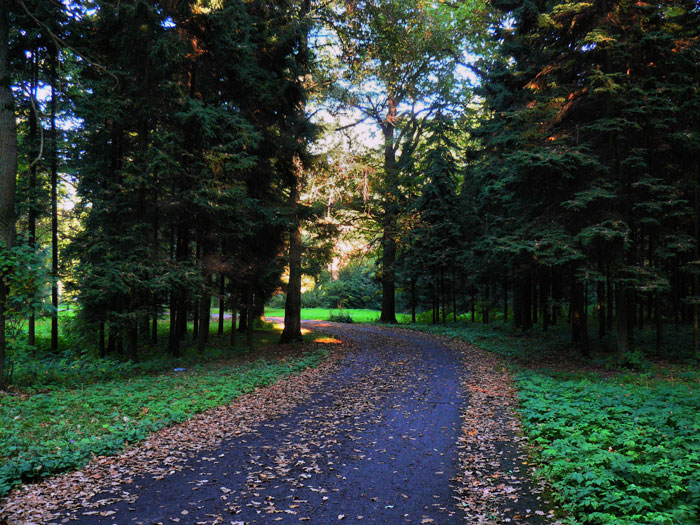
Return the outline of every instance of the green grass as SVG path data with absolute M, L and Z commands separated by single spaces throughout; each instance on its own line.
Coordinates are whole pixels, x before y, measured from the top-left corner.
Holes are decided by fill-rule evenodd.
M 380 317 L 380 311 L 368 309 L 343 309 L 341 313 L 349 315 L 352 318 L 353 322 L 360 323 L 377 322 Z M 314 308 L 302 308 L 301 317 L 305 320 L 329 320 L 331 315 L 337 315 L 341 310 L 336 309 Z M 265 317 L 284 317 L 284 309 L 278 308 L 265 308 Z M 398 322 L 408 322 L 411 316 L 407 314 L 397 314 Z
M 259 360 L 246 363 L 223 361 L 194 365 L 185 372 L 175 372 L 152 375 L 141 375 L 129 380 L 124 379 L 96 382 L 80 388 L 54 386 L 32 394 L 0 394 L 0 498 L 16 485 L 48 475 L 80 468 L 94 455 L 114 454 L 122 450 L 126 445 L 143 439 L 156 430 L 182 421 L 207 409 L 225 404 L 242 394 L 286 376 L 318 364 L 326 356 L 325 351 L 316 349 L 305 356 L 278 361 Z
M 700 523 L 700 375 L 696 366 L 656 364 L 647 359 L 654 357 L 652 332 L 636 334 L 635 369 L 617 367 L 621 360 L 602 354 L 580 366 L 571 363 L 556 371 L 526 369 L 523 362 L 540 366 L 543 358 L 550 359 L 559 354 L 559 363 L 567 363 L 560 355 L 576 355 L 579 350 L 570 348 L 567 327 L 555 327 L 546 334 L 535 332 L 524 334 L 511 330 L 507 324 L 497 323 L 490 325 L 460 323 L 443 325 L 412 325 L 414 329 L 456 337 L 503 356 L 514 368 L 523 428 L 533 444 L 533 452 L 540 466 L 539 471 L 551 484 L 553 500 L 566 510 L 572 523 L 615 524 L 653 523 L 685 524 Z M 687 355 L 688 335 L 680 331 L 669 331 L 665 352 L 677 356 Z

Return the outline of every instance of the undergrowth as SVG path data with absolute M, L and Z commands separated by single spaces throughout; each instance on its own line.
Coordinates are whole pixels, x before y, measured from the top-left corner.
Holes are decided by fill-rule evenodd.
M 697 523 L 700 510 L 700 389 L 696 384 L 660 381 L 648 386 L 628 382 L 620 383 L 613 378 L 592 380 L 588 378 L 565 380 L 526 370 L 516 376 L 523 426 L 531 441 L 539 452 L 541 466 L 540 471 L 550 482 L 561 505 L 583 523 Z

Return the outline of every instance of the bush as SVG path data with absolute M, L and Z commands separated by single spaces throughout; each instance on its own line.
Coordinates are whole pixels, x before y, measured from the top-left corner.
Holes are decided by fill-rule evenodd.
M 351 317 L 348 313 L 343 313 L 342 311 L 336 314 L 335 314 L 331 312 L 328 320 L 332 322 L 347 323 L 353 323 L 353 321 Z
M 330 308 L 376 309 L 381 307 L 381 289 L 379 285 L 374 279 L 374 270 L 371 265 L 361 262 L 355 262 L 348 265 L 339 271 L 337 279 L 329 283 L 323 283 L 318 286 L 315 291 L 319 292 L 322 299 L 322 306 Z

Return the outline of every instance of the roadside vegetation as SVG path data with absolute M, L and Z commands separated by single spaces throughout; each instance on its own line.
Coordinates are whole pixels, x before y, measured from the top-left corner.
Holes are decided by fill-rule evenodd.
M 460 321 L 452 324 L 415 324 L 410 328 L 460 339 L 500 355 L 510 367 L 517 388 L 522 426 L 532 446 L 531 453 L 538 465 L 537 472 L 552 489 L 551 500 L 567 513 L 562 520 L 573 523 L 697 523 L 700 506 L 700 372 L 693 358 L 692 335 L 685 326 L 678 330 L 666 328 L 668 345 L 659 356 L 655 350 L 655 334 L 653 330 L 636 331 L 635 348 L 622 357 L 605 350 L 614 346 L 614 341 L 607 338 L 595 345 L 590 359 L 582 359 L 577 348 L 571 346 L 567 327 L 549 327 L 548 332 L 515 330 L 503 321 L 487 324 Z
M 43 323 L 37 323 L 38 352 L 28 350 L 15 361 L 15 380 L 13 388 L 0 394 L 0 488 L 0 497 L 4 496 L 15 486 L 51 475 L 80 468 L 94 456 L 117 454 L 129 445 L 144 439 L 157 430 L 183 421 L 208 409 L 226 404 L 243 394 L 319 364 L 328 355 L 322 344 L 312 344 L 322 336 L 306 333 L 304 346 L 276 346 L 281 330 L 269 323 L 258 322 L 253 335 L 252 347 L 242 342 L 231 347 L 229 329 L 219 338 L 212 328 L 209 346 L 200 354 L 194 344 L 184 347 L 181 357 L 175 359 L 162 349 L 152 349 L 149 360 L 138 361 L 98 358 L 75 352 L 75 341 L 63 333 L 61 339 L 65 345 L 59 355 L 47 354 L 41 347 L 47 331 Z M 167 332 L 167 325 L 160 328 Z

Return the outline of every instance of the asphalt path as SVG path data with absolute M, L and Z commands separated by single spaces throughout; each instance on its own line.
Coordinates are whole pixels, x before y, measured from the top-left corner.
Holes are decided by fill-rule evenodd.
M 355 348 L 323 382 L 313 397 L 277 419 L 263 421 L 248 434 L 224 440 L 217 449 L 190 456 L 185 467 L 161 479 L 137 476 L 125 490 L 136 496 L 128 501 L 117 501 L 95 512 L 76 514 L 80 523 L 140 524 L 169 523 L 340 523 L 425 523 L 446 524 L 463 522 L 451 483 L 458 469 L 457 444 L 460 431 L 460 413 L 468 403 L 460 388 L 460 375 L 465 372 L 456 352 L 425 334 L 361 325 L 345 325 L 307 321 L 306 325 L 342 339 L 352 339 Z

